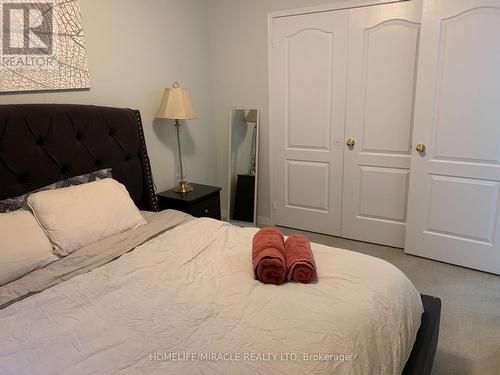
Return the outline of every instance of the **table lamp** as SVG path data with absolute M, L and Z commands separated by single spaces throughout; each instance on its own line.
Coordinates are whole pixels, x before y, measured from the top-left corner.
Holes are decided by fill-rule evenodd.
M 197 115 L 193 110 L 192 105 L 187 93 L 187 89 L 180 87 L 178 82 L 174 82 L 171 88 L 167 88 L 165 89 L 161 105 L 156 116 L 158 118 L 175 119 L 175 124 L 177 136 L 180 170 L 180 180 L 178 186 L 172 190 L 176 192 L 185 193 L 190 192 L 194 189 L 189 185 L 183 170 L 179 129 L 181 124 L 180 120 L 196 119 Z

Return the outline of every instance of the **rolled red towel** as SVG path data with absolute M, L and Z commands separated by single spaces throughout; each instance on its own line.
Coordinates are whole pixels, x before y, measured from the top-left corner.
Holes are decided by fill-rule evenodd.
M 286 261 L 284 253 L 285 251 L 283 235 L 280 231 L 274 228 L 263 228 L 256 233 L 253 239 L 252 258 L 254 273 L 256 279 L 261 281 L 261 282 L 273 284 L 280 284 L 286 280 Z
M 294 280 L 301 283 L 309 283 L 317 279 L 317 271 L 314 257 L 309 240 L 303 236 L 298 234 L 289 236 L 285 243 L 285 251 L 286 263 L 288 272 L 287 277 L 288 280 Z

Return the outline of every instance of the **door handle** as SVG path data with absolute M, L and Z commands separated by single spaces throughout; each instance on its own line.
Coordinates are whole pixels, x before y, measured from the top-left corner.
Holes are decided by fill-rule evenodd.
M 424 144 L 417 144 L 416 147 L 416 151 L 420 153 L 421 154 L 425 153 L 426 149 L 426 145 Z
M 353 138 L 349 138 L 346 142 L 346 145 L 349 147 L 354 147 L 355 145 L 355 140 Z

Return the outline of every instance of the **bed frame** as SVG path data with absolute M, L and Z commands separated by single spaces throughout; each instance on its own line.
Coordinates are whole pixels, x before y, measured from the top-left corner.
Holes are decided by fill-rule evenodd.
M 425 295 L 421 295 L 424 311 L 422 318 L 421 323 L 413 349 L 402 373 L 404 375 L 431 375 L 433 363 L 437 348 L 439 332 L 441 309 L 441 301 L 439 298 Z
M 0 200 L 21 195 L 58 181 L 105 168 L 112 168 L 113 177 L 125 185 L 136 205 L 142 210 L 159 211 L 154 190 L 149 158 L 146 148 L 139 110 L 123 109 L 83 105 L 33 104 L 27 105 L 0 105 Z
M 27 105 L 0 105 L 0 200 L 21 195 L 63 179 L 105 168 L 112 168 L 113 177 L 125 185 L 136 205 L 142 210 L 159 211 L 153 185 L 149 158 L 147 153 L 140 114 L 137 110 L 82 105 L 52 104 L 29 104 Z M 441 306 L 441 302 L 438 298 L 422 295 L 424 310 L 421 324 L 414 347 L 403 371 L 403 375 L 430 375 L 438 341 Z

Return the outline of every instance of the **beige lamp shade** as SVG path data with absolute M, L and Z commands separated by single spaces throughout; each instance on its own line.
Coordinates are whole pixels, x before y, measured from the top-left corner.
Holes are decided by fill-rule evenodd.
M 250 109 L 247 114 L 245 120 L 248 123 L 257 123 L 257 110 L 255 109 Z
M 198 118 L 192 107 L 192 105 L 187 92 L 187 89 L 179 87 L 178 83 L 174 83 L 173 87 L 165 89 L 162 102 L 156 116 L 158 118 L 163 118 L 181 120 L 194 119 Z

